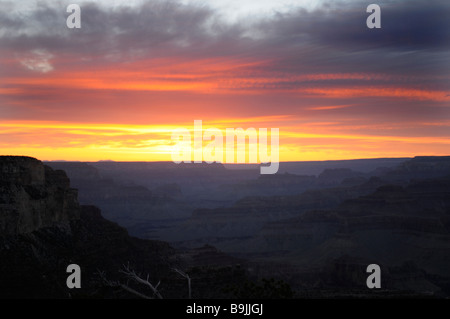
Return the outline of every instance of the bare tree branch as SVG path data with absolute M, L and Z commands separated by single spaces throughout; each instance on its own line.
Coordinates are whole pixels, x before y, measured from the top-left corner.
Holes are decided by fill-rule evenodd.
M 188 274 L 176 268 L 172 268 L 172 270 L 173 270 L 179 274 L 183 277 L 187 279 L 188 283 L 188 298 L 191 299 L 191 279 Z
M 133 280 L 141 284 L 148 286 L 153 292 L 156 297 L 160 299 L 163 299 L 162 295 L 161 295 L 157 289 L 158 285 L 159 287 L 160 282 L 155 286 L 154 286 L 148 281 L 149 275 L 147 275 L 147 280 L 141 278 L 139 274 L 135 274 L 137 273 L 127 265 L 126 267 L 124 264 L 124 270 L 120 270 L 121 273 L 125 274 L 128 278 Z
M 126 285 L 122 284 L 119 284 L 120 287 L 125 290 L 140 297 L 140 298 L 147 299 L 154 299 L 135 290 Z
M 154 299 L 154 298 L 141 293 L 130 287 L 129 287 L 128 283 L 130 279 L 147 286 L 153 291 L 153 295 L 160 299 L 164 299 L 157 289 L 160 283 L 159 281 L 155 287 L 148 281 L 149 275 L 147 275 L 147 280 L 142 279 L 135 271 L 130 268 L 128 263 L 127 267 L 124 264 L 124 270 L 118 270 L 127 276 L 127 284 L 124 284 L 118 281 L 112 281 L 107 278 L 104 272 L 98 270 L 97 272 L 99 276 L 102 280 L 105 285 L 112 287 L 119 287 L 127 291 L 144 299 Z

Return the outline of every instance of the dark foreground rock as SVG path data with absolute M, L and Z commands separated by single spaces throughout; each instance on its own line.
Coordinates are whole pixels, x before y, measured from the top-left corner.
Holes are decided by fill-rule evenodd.
M 0 156 L 0 298 L 136 298 L 137 296 L 119 287 L 112 287 L 103 280 L 100 273 L 110 282 L 123 283 L 145 295 L 153 296 L 152 292 L 144 286 L 127 281 L 119 270 L 126 266 L 154 284 L 161 282 L 158 288 L 163 298 L 188 298 L 187 280 L 175 272 L 173 268 L 192 273 L 192 295 L 201 298 L 227 297 L 220 285 L 240 281 L 246 273 L 238 267 L 232 266 L 238 261 L 215 250 L 189 252 L 187 259 L 186 252 L 181 253 L 177 251 L 166 242 L 140 239 L 130 236 L 126 230 L 115 223 L 103 218 L 99 209 L 93 206 L 80 206 L 77 199 L 77 190 L 70 188 L 70 182 L 63 170 L 54 170 L 34 158 L 24 157 Z M 78 264 L 81 269 L 81 289 L 69 289 L 66 284 L 66 280 L 69 275 L 66 271 L 69 264 Z M 212 267 L 205 267 L 209 260 L 221 261 Z M 201 266 L 198 262 L 199 258 L 204 261 Z

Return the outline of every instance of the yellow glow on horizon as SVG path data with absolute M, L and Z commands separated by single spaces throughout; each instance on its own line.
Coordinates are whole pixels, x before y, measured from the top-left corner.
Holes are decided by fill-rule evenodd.
M 0 155 L 23 155 L 35 157 L 41 160 L 94 161 L 104 160 L 125 161 L 172 161 L 171 154 L 176 141 L 172 140 L 172 132 L 176 129 L 184 127 L 193 135 L 193 122 L 170 125 L 147 125 L 71 123 L 30 121 L 16 122 L 0 122 L 0 134 L 4 137 L 0 141 Z M 445 137 L 425 137 L 383 136 L 356 134 L 347 134 L 324 130 L 318 134 L 308 126 L 298 127 L 286 125 L 280 128 L 279 161 L 313 161 L 389 157 L 411 157 L 419 155 L 449 155 L 450 138 Z M 209 128 L 216 128 L 222 131 L 225 139 L 225 129 L 232 126 L 246 128 L 243 123 L 253 123 L 256 130 L 263 126 L 270 132 L 272 117 L 258 117 L 251 119 L 225 119 L 203 122 L 203 132 Z M 281 116 L 276 119 L 278 125 L 289 118 Z M 203 141 L 203 148 L 211 142 Z M 429 145 L 433 145 L 433 152 L 429 151 Z

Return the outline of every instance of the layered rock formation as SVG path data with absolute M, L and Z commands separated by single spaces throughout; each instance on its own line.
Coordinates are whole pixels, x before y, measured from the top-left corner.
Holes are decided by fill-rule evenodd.
M 79 218 L 79 205 L 77 199 L 77 190 L 70 188 L 70 182 L 64 171 L 54 170 L 34 158 L 24 157 L 0 156 L 0 234 L 7 235 L 14 235 L 28 233 L 44 227 L 48 227 L 53 225 L 71 221 Z
M 450 205 L 450 176 L 441 178 L 412 182 L 405 186 L 389 185 L 379 187 L 374 193 L 345 201 L 334 209 L 307 211 L 299 217 L 267 223 L 258 234 L 247 240 L 240 242 L 241 251 L 256 260 L 296 265 L 297 272 L 302 272 L 321 283 L 321 287 L 335 287 L 343 291 L 345 287 L 357 287 L 363 291 L 365 287 L 365 267 L 373 262 L 382 266 L 384 288 L 410 293 L 431 294 L 449 294 L 450 270 Z M 305 284 L 306 280 L 302 278 L 301 283 Z
M 192 241 L 179 241 L 184 246 L 209 243 L 234 256 L 248 258 L 261 266 L 260 272 L 279 273 L 296 285 L 303 285 L 301 289 L 327 289 L 331 287 L 342 293 L 345 287 L 359 290 L 355 295 L 368 290 L 365 284 L 367 264 L 376 263 L 383 268 L 383 287 L 404 295 L 413 294 L 434 295 L 450 293 L 450 174 L 450 157 L 418 157 L 404 163 L 393 169 L 376 170 L 379 176 L 357 182 L 360 176 L 350 177 L 356 181 L 348 180 L 349 170 L 327 171 L 322 177 L 342 182 L 340 187 L 310 190 L 297 195 L 261 197 L 248 197 L 240 200 L 230 207 L 196 210 L 190 220 L 172 234 L 174 238 L 184 236 Z
M 103 218 L 99 209 L 93 206 L 80 206 L 77 199 L 77 191 L 70 187 L 70 182 L 64 171 L 54 170 L 34 158 L 26 157 L 0 156 L 0 299 L 7 298 L 132 298 L 136 296 L 122 289 L 110 287 L 103 282 L 98 272 L 103 271 L 110 281 L 128 283 L 118 270 L 126 263 L 135 271 L 149 276 L 151 283 L 161 281 L 160 292 L 165 298 L 187 298 L 186 280 L 173 271 L 174 267 L 190 272 L 193 265 L 198 274 L 192 279 L 193 295 L 201 298 L 212 297 L 223 297 L 219 286 L 234 281 L 232 268 L 224 273 L 220 268 L 229 265 L 235 261 L 214 250 L 210 251 L 186 252 L 179 253 L 166 242 L 145 240 L 129 236 L 127 230 Z M 74 263 L 80 265 L 82 282 L 80 289 L 70 289 L 66 286 L 67 266 Z M 210 260 L 219 261 L 218 267 L 199 271 L 198 256 L 206 263 Z M 144 286 L 137 284 L 129 283 L 132 288 L 144 294 L 153 295 Z M 203 278 L 208 278 L 208 285 L 202 285 Z M 239 271 L 241 276 L 245 276 L 244 271 Z

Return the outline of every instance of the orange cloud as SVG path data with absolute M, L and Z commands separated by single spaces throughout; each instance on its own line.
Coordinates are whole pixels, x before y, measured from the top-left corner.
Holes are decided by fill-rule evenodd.
M 360 88 L 314 88 L 297 90 L 302 93 L 325 96 L 329 98 L 341 98 L 364 97 L 388 97 L 412 99 L 418 100 L 443 101 L 450 101 L 450 91 L 439 91 L 425 90 L 402 88 L 395 88 L 397 87 L 389 88 L 387 87 L 383 88 L 364 87 Z

